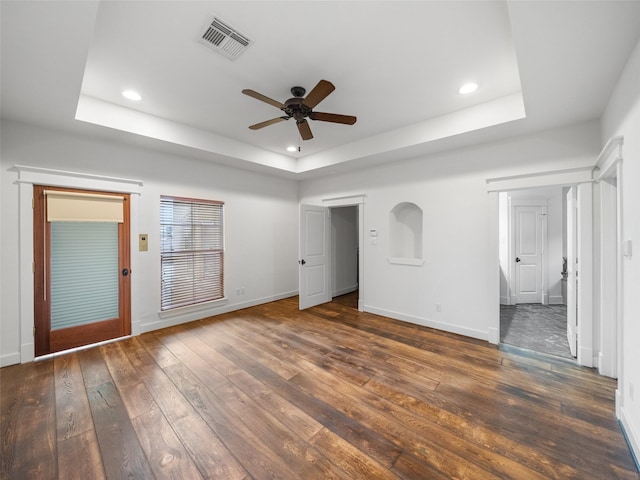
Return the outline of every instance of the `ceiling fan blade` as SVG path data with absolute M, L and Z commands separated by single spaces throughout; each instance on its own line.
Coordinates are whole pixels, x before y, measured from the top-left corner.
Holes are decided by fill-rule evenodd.
M 313 136 L 309 125 L 306 119 L 304 119 L 296 122 L 300 134 L 303 140 L 309 140 L 313 138 Z
M 328 122 L 338 123 L 352 125 L 356 123 L 357 117 L 353 116 L 336 114 L 319 112 L 312 112 L 308 115 L 310 119 Z
M 316 86 L 310 91 L 303 101 L 303 105 L 304 105 L 310 109 L 312 109 L 329 95 L 329 94 L 335 90 L 335 86 L 331 82 L 324 80 L 320 80 Z
M 264 95 L 261 94 L 250 89 L 243 89 L 242 93 L 249 96 L 264 102 L 276 107 L 276 108 L 283 109 L 285 108 L 285 105 Z
M 284 121 L 288 120 L 290 117 L 283 116 L 285 117 L 279 117 L 275 118 L 265 121 L 249 126 L 249 129 L 255 130 Z

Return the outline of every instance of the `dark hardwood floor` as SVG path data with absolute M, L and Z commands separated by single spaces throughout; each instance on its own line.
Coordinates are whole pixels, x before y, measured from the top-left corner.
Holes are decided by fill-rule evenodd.
M 639 479 L 637 471 L 614 414 L 615 381 L 569 363 L 529 352 L 507 351 L 487 343 L 363 313 L 337 301 L 299 313 L 296 297 L 33 363 L 0 369 L 2 479 L 151 479 L 155 478 L 270 479 L 493 479 Z

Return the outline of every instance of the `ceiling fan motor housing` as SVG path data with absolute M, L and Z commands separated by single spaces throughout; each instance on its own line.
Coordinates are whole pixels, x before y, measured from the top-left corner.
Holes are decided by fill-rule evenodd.
M 281 109 L 287 114 L 297 120 L 301 120 L 307 117 L 313 110 L 303 104 L 303 98 L 299 97 L 296 97 L 286 100 L 284 104 L 285 108 Z

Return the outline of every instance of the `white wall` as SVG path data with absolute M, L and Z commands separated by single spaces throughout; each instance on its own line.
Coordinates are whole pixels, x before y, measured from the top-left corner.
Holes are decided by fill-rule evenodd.
M 348 207 L 339 207 L 331 208 L 331 218 L 332 238 L 331 247 L 332 275 L 332 296 L 338 296 L 355 291 L 358 287 L 357 275 L 358 271 L 357 257 L 358 253 L 358 207 L 352 206 Z
M 18 255 L 21 243 L 18 232 L 19 216 L 17 173 L 7 170 L 16 164 L 140 180 L 144 182 L 138 202 L 138 222 L 132 225 L 133 250 L 132 255 L 132 321 L 134 333 L 153 329 L 296 294 L 297 278 L 298 195 L 297 182 L 215 165 L 207 162 L 169 155 L 145 149 L 72 135 L 5 121 L 2 125 L 1 188 L 2 250 L 0 256 L 2 290 L 0 296 L 0 363 L 6 365 L 20 360 L 19 285 L 17 280 L 21 274 L 30 276 L 30 271 L 19 272 Z M 168 318 L 160 318 L 159 199 L 161 195 L 169 195 L 220 200 L 225 201 L 225 293 L 229 300 L 226 304 L 206 311 L 182 313 Z M 149 234 L 149 252 L 138 252 L 136 248 L 138 232 Z M 239 287 L 244 287 L 244 295 L 235 295 Z
M 491 243 L 497 236 L 497 222 L 492 223 L 492 212 L 497 217 L 498 206 L 487 193 L 486 178 L 593 165 L 600 149 L 598 124 L 593 122 L 528 136 L 381 166 L 362 171 L 300 182 L 301 203 L 320 204 L 323 199 L 362 194 L 367 195 L 364 210 L 364 232 L 374 229 L 379 232 L 375 246 L 366 237 L 361 259 L 364 263 L 364 288 L 359 291 L 366 310 L 487 340 L 498 326 L 499 300 L 498 248 Z M 412 202 L 424 210 L 423 266 L 389 264 L 388 259 L 388 220 L 391 209 L 400 202 Z M 441 312 L 436 311 L 435 304 L 441 304 Z
M 625 257 L 623 261 L 623 269 L 622 356 L 622 368 L 619 372 L 619 397 L 618 406 L 621 419 L 634 450 L 636 458 L 640 458 L 640 305 L 638 294 L 640 290 L 640 222 L 639 218 L 640 206 L 640 168 L 640 41 L 636 46 L 611 97 L 601 121 L 603 146 L 608 139 L 615 136 L 624 136 L 622 174 L 618 185 L 622 194 L 622 240 L 631 240 L 635 243 L 633 257 Z

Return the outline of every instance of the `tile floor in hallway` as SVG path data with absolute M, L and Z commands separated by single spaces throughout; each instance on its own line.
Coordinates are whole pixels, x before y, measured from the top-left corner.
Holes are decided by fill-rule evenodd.
M 566 305 L 521 304 L 513 306 L 500 305 L 500 339 L 502 343 L 570 359 L 574 358 L 570 352 L 566 334 L 567 310 Z

